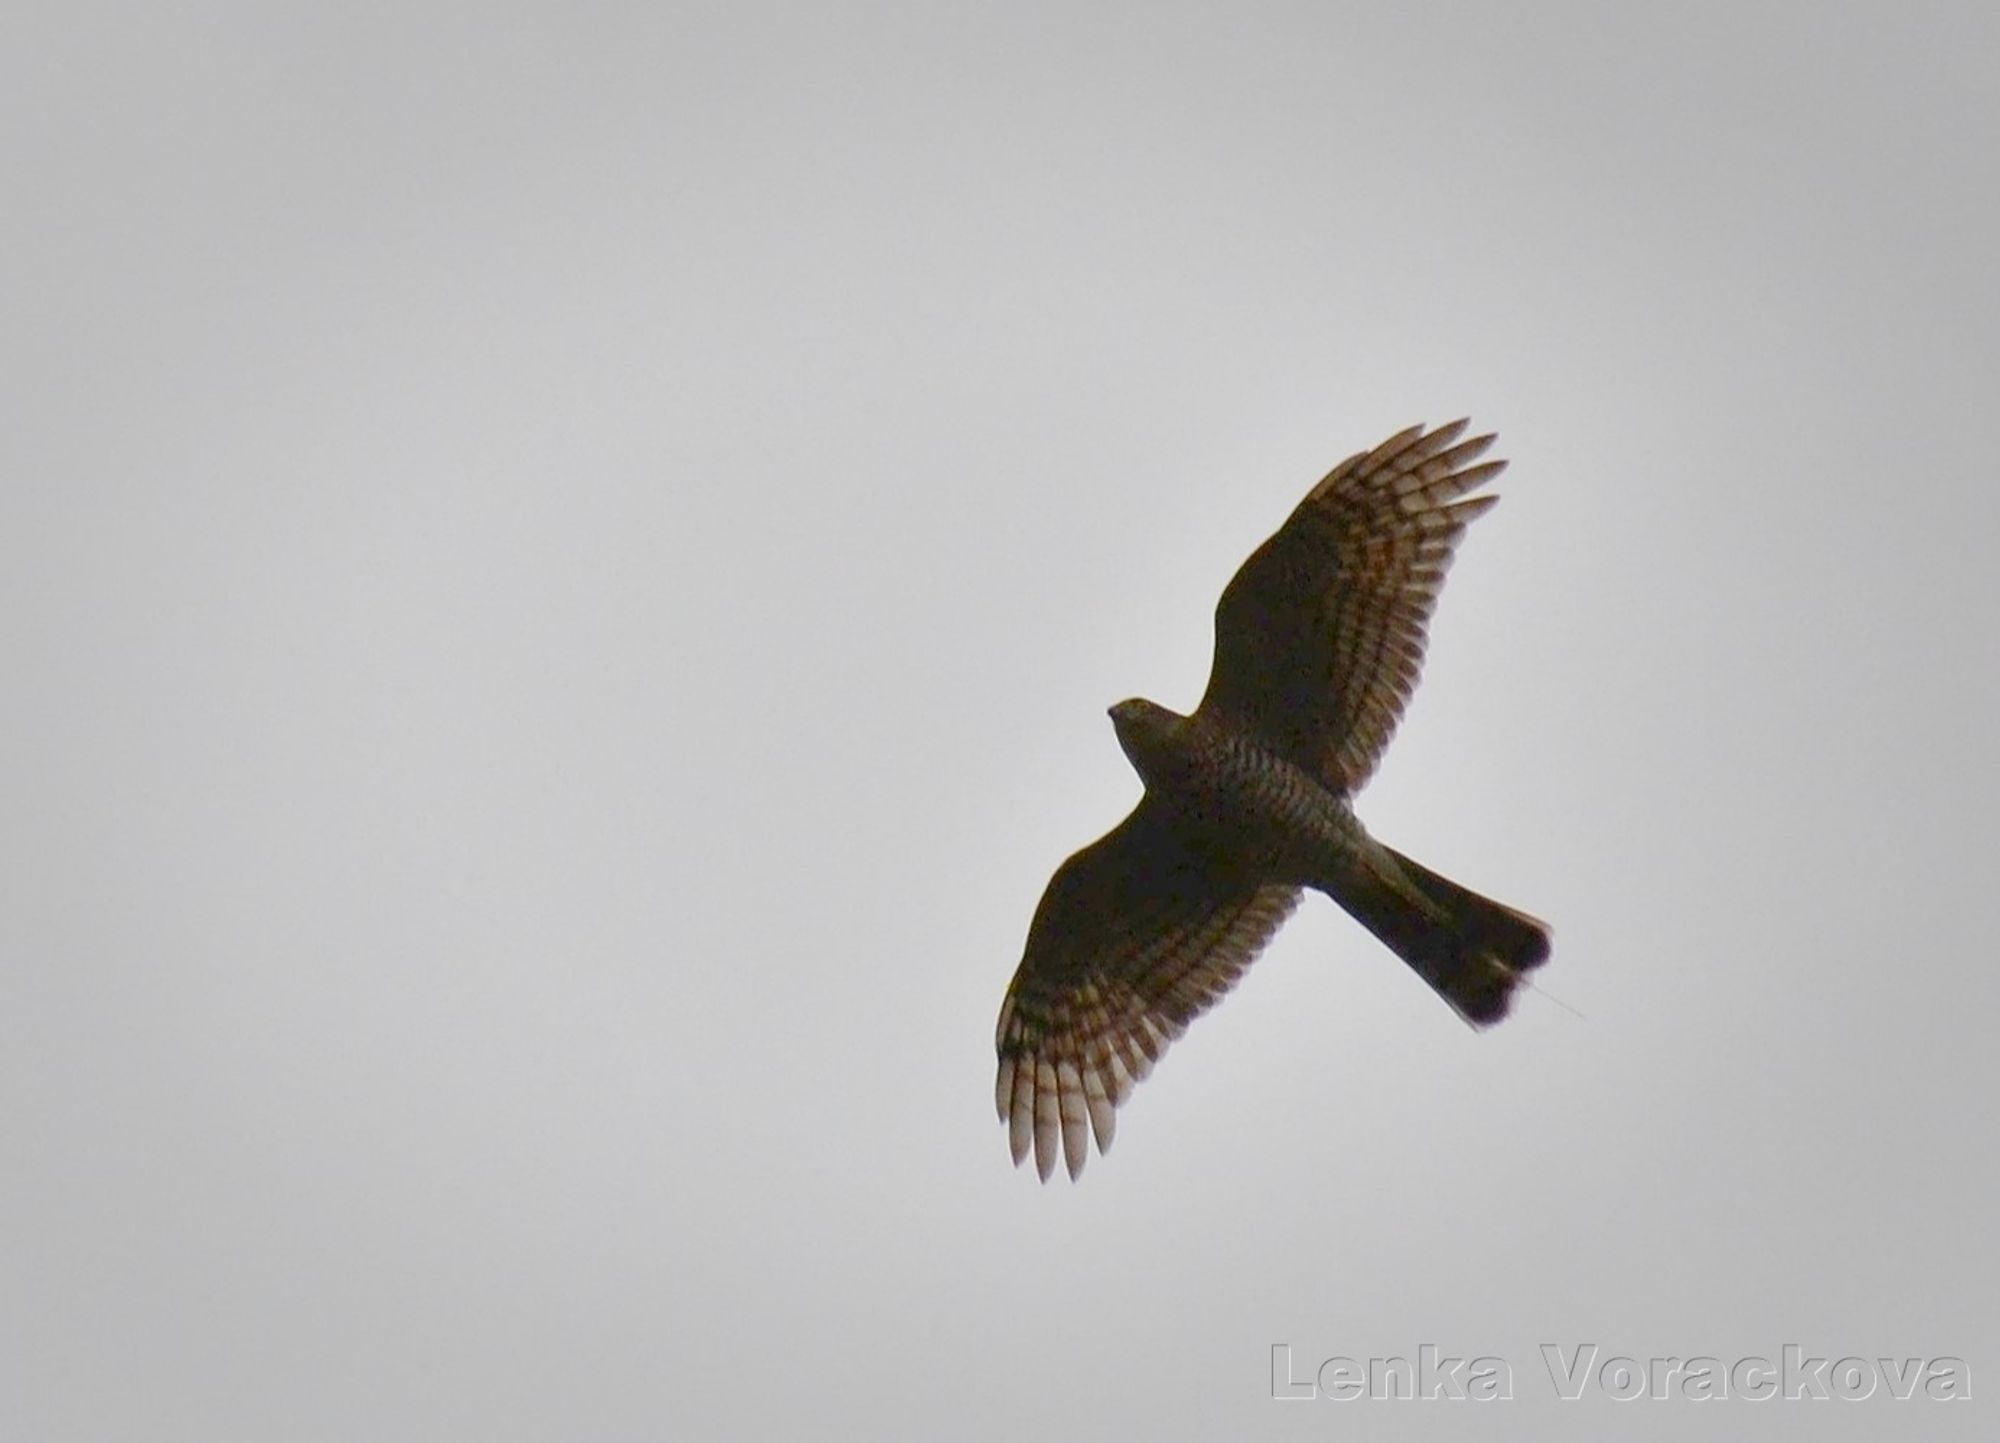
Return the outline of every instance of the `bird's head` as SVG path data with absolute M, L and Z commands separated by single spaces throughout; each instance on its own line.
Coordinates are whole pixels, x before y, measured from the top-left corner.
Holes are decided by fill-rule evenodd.
M 1142 777 L 1149 779 L 1160 771 L 1176 735 L 1187 718 L 1144 698 L 1130 698 L 1110 707 L 1108 713 L 1113 722 L 1121 747 Z

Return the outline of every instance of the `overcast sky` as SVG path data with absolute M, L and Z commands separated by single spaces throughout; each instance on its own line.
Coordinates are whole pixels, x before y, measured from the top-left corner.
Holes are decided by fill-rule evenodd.
M 1995 804 L 2000 804 L 1994 399 L 2000 384 L 2000 11 L 1988 4 L 1057 6 L 44 4 L 15 17 L 0 56 L 0 862 L 0 1435 L 25 1440 L 875 1438 L 1992 1438 L 2000 1340 Z M 1554 925 L 1555 956 L 1507 1024 L 1477 1036 L 1325 898 L 1310 898 L 1235 994 L 1174 1048 L 1077 1186 L 1012 1169 L 991 1103 L 993 1019 L 1048 874 L 1138 795 L 1103 708 L 1135 692 L 1185 710 L 1200 694 L 1219 589 L 1325 468 L 1402 426 L 1468 414 L 1513 462 L 1443 591 L 1424 685 L 1359 812 L 1383 840 Z M 1564 1403 L 1542 1346 L 1597 1356 L 1960 1360 L 1972 1400 L 1843 1400 L 1614 1398 L 1598 1370 Z M 1420 1354 L 1506 1363 L 1511 1401 L 1274 1401 L 1273 1349 L 1316 1391 L 1324 1359 Z

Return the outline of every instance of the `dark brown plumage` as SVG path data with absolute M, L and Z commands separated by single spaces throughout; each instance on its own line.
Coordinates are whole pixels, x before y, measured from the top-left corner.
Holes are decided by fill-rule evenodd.
M 1289 916 L 1306 886 L 1329 894 L 1389 946 L 1472 1025 L 1498 1021 L 1520 976 L 1548 958 L 1547 927 L 1431 872 L 1369 837 L 1348 804 L 1373 772 L 1420 674 L 1429 614 L 1463 528 L 1497 499 L 1469 494 L 1505 467 L 1501 460 L 1475 464 L 1495 438 L 1460 439 L 1465 420 L 1427 432 L 1416 426 L 1336 466 L 1239 570 L 1218 602 L 1212 675 L 1197 710 L 1187 718 L 1140 699 L 1111 708 L 1120 742 L 1146 784 L 1146 795 L 1122 824 L 1063 863 L 1044 894 L 999 1017 L 997 1103 L 1017 1164 L 1032 1150 L 1045 1180 L 1061 1152 L 1073 1177 L 1082 1171 L 1091 1134 L 1108 1150 L 1117 1107 L 1186 1025 L 1223 996 Z

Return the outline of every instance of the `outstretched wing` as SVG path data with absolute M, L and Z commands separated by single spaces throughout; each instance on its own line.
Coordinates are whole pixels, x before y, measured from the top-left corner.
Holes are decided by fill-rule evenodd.
M 1288 916 L 1298 900 L 1298 889 L 1230 879 L 1225 863 L 1198 855 L 1184 844 L 1165 808 L 1148 798 L 1113 831 L 1068 859 L 1054 875 L 1032 921 L 1024 956 L 1003 1003 L 996 1032 L 998 1063 L 996 1103 L 1018 1165 L 1033 1145 L 1038 1173 L 1047 1180 L 1061 1146 L 1072 1179 L 1082 1171 L 1093 1130 L 1100 1153 L 1108 1150 L 1114 1134 L 1114 1110 L 1191 1020 L 1221 999 Z
M 1335 788 L 1350 793 L 1366 782 L 1390 739 L 1421 670 L 1428 621 L 1453 551 L 1467 524 L 1498 498 L 1466 495 L 1504 469 L 1504 460 L 1473 464 L 1494 441 L 1491 434 L 1458 441 L 1468 422 L 1462 420 L 1430 431 L 1414 426 L 1343 462 L 1318 483 L 1280 528 L 1240 568 L 1217 604 L 1212 672 L 1199 710 L 1252 733 Z

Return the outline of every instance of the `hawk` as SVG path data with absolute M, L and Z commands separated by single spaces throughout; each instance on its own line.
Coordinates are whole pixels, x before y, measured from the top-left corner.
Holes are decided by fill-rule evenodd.
M 998 1018 L 996 1103 L 1018 1166 L 1032 1149 L 1041 1179 L 1049 1178 L 1060 1150 L 1072 1179 L 1083 1170 L 1091 1134 L 1108 1151 L 1118 1106 L 1192 1020 L 1222 998 L 1290 915 L 1307 887 L 1327 894 L 1390 948 L 1473 1027 L 1503 1018 L 1515 985 L 1551 951 L 1546 925 L 1444 878 L 1370 837 L 1350 805 L 1377 765 L 1420 673 L 1427 621 L 1455 547 L 1469 522 L 1496 503 L 1495 494 L 1470 495 L 1504 468 L 1505 461 L 1478 462 L 1495 437 L 1461 439 L 1467 420 L 1432 429 L 1414 426 L 1337 465 L 1235 574 L 1216 607 L 1214 656 L 1206 690 L 1191 716 L 1136 698 L 1109 708 L 1119 742 L 1146 789 L 1126 820 L 1060 866 L 1043 894 Z

